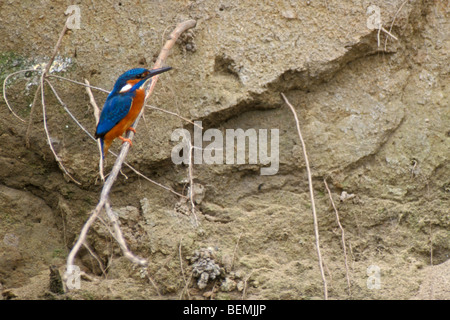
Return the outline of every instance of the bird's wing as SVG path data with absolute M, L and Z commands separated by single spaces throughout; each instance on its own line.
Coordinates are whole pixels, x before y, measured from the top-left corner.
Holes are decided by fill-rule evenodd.
M 128 95 L 118 95 L 107 99 L 101 113 L 99 122 L 97 126 L 96 133 L 96 137 L 102 137 L 108 132 L 127 115 L 131 107 L 132 103 L 132 96 Z

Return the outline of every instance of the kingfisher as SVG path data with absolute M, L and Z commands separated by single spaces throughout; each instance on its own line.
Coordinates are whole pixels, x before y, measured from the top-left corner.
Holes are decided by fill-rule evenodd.
M 113 89 L 108 96 L 102 110 L 95 134 L 96 139 L 100 138 L 102 151 L 102 156 L 105 157 L 111 144 L 116 137 L 124 142 L 128 142 L 132 146 L 131 140 L 123 137 L 123 134 L 128 131 L 136 132 L 132 126 L 140 113 L 144 103 L 145 97 L 145 90 L 141 88 L 146 81 L 152 77 L 172 69 L 171 67 L 164 67 L 162 68 L 149 70 L 144 68 L 137 68 L 129 70 L 121 75 L 117 80 Z

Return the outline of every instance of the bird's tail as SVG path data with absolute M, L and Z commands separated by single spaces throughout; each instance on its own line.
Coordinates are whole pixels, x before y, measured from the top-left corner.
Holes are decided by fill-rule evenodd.
M 112 142 L 111 140 L 105 140 L 104 138 L 100 138 L 101 146 L 102 156 L 104 160 L 108 152 L 110 146 Z

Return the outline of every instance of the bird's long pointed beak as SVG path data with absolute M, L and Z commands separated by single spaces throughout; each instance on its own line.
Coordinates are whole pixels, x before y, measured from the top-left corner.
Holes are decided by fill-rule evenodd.
M 148 69 L 149 73 L 145 78 L 147 79 L 150 78 L 154 76 L 170 70 L 173 68 L 171 67 L 163 67 L 163 68 L 149 70 Z

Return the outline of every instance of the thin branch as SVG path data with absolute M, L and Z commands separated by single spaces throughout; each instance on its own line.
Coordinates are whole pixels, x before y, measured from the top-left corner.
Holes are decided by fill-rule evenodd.
M 127 246 L 121 230 L 119 224 L 116 214 L 112 211 L 108 198 L 104 206 L 109 219 L 113 225 L 114 233 L 114 238 L 118 243 L 121 249 L 124 256 L 134 263 L 135 263 L 141 266 L 147 266 L 148 262 L 146 259 L 140 258 L 136 256 L 129 250 Z
M 233 270 L 235 258 L 237 251 L 238 246 L 243 233 L 241 232 L 239 235 L 238 239 L 235 246 L 232 258 L 230 269 L 230 271 Z
M 335 212 L 338 225 L 341 230 L 341 236 L 344 255 L 346 271 L 346 275 L 349 295 L 351 296 L 351 286 L 349 274 L 348 260 L 346 248 L 345 237 L 345 232 L 340 222 L 339 214 L 332 197 L 332 195 L 325 178 L 323 179 L 326 188 L 331 202 Z
M 72 176 L 66 169 L 63 164 L 62 161 L 55 151 L 52 144 L 47 125 L 46 115 L 46 111 L 45 98 L 43 87 L 44 89 L 44 76 L 41 76 L 41 81 L 40 85 L 41 89 L 41 99 L 43 116 L 43 120 L 44 128 L 49 146 L 53 154 L 55 159 L 59 165 L 62 170 L 67 174 L 69 178 L 75 182 L 76 184 L 81 185 L 81 183 L 79 182 L 74 178 Z
M 55 75 L 51 74 L 53 75 L 48 75 L 48 77 L 51 77 L 63 80 L 77 84 L 83 86 L 90 88 L 95 89 L 102 92 L 109 94 L 110 92 L 110 91 L 97 87 L 93 86 L 89 84 L 84 83 L 70 79 L 63 77 Z
M 88 251 L 92 257 L 96 260 L 98 264 L 100 269 L 101 269 L 103 275 L 106 276 L 106 271 L 103 265 L 103 264 L 98 256 L 85 241 L 83 244 L 84 246 Z
M 382 28 L 383 30 L 381 23 L 380 23 L 377 34 L 377 48 L 380 47 L 380 35 Z
M 122 163 L 129 168 L 138 175 L 148 181 L 170 192 L 182 198 L 187 198 L 187 197 L 177 192 L 172 189 L 157 182 L 149 178 L 141 173 L 129 164 L 126 162 Z M 117 157 L 118 155 L 111 151 L 108 152 L 111 153 Z
M 151 105 L 147 105 L 146 107 L 160 111 L 168 114 L 173 115 L 195 126 L 201 129 L 203 129 L 203 127 L 186 118 L 183 117 L 174 112 L 168 111 Z
M 254 273 L 261 271 L 270 271 L 272 272 L 273 270 L 269 268 L 263 267 L 261 268 L 255 269 L 251 271 L 249 275 L 244 279 L 244 284 L 243 291 L 241 299 L 242 300 L 246 299 L 247 290 L 248 284 L 248 282 Z
M 176 41 L 183 32 L 196 26 L 196 20 L 188 20 L 184 22 L 179 24 L 178 24 L 172 33 L 171 33 L 155 63 L 154 68 L 158 68 L 162 67 L 163 63 L 167 58 L 170 51 L 176 42 Z M 153 77 L 153 78 L 146 96 L 146 100 L 150 96 L 153 91 L 157 81 L 159 75 Z
M 182 260 L 182 251 L 181 251 L 183 236 L 180 240 L 179 247 L 179 253 L 180 267 L 182 274 L 183 279 L 185 284 L 185 288 L 189 287 L 188 286 L 188 283 L 185 276 Z M 190 297 L 189 290 L 186 290 L 189 301 L 190 299 Z M 182 296 L 180 296 L 180 299 L 182 299 Z M 183 290 L 181 294 L 182 295 L 184 290 Z
M 95 137 L 87 130 L 84 127 L 70 111 L 67 107 L 65 103 L 62 101 L 57 92 L 51 83 L 46 79 L 46 81 L 49 86 L 52 90 L 55 96 L 64 109 L 69 115 L 76 124 L 94 141 L 96 141 Z M 171 192 L 176 195 L 182 198 L 187 198 L 187 197 L 175 191 L 170 188 L 159 183 L 151 179 L 144 175 L 129 164 L 126 162 L 124 162 L 124 165 L 131 169 L 134 172 L 141 177 L 154 184 L 166 190 Z M 110 153 L 116 157 L 118 157 L 118 155 L 112 151 L 110 149 L 109 152 Z
M 86 91 L 88 95 L 90 100 L 90 104 L 91 104 L 94 110 L 94 116 L 96 125 L 98 124 L 100 117 L 100 110 L 96 102 L 92 92 L 90 88 L 90 84 L 88 80 L 86 79 L 85 78 L 86 87 Z M 100 156 L 99 157 L 99 173 L 102 181 L 105 181 L 105 178 L 103 168 L 103 160 L 101 143 L 100 139 L 96 140 Z
M 309 187 L 311 202 L 314 223 L 314 227 L 316 242 L 316 247 L 319 263 L 320 270 L 323 282 L 324 288 L 324 297 L 326 301 L 328 298 L 328 292 L 326 279 L 325 277 L 323 263 L 320 248 L 319 233 L 318 224 L 315 205 L 314 197 L 314 193 L 310 168 L 305 144 L 301 133 L 300 126 L 295 108 L 292 106 L 286 97 L 282 92 L 281 94 L 282 98 L 291 110 L 295 119 L 297 129 L 299 138 L 302 145 L 303 154 L 305 159 L 307 173 L 308 177 Z
M 29 123 L 27 130 L 26 139 L 28 145 L 29 143 L 29 135 L 31 131 L 32 119 L 33 112 L 37 101 L 38 92 L 41 91 L 41 101 L 42 107 L 44 128 L 49 146 L 53 154 L 55 159 L 61 168 L 68 176 L 72 180 L 77 184 L 81 185 L 81 183 L 74 179 L 66 169 L 63 164 L 61 160 L 55 151 L 52 144 L 50 136 L 48 130 L 46 118 L 46 110 L 44 88 L 44 81 L 46 76 L 52 65 L 62 41 L 62 39 L 67 30 L 67 20 L 60 34 L 54 49 L 51 57 L 43 71 L 40 77 L 40 83 L 36 91 L 31 110 L 30 114 Z
M 61 44 L 63 38 L 67 30 L 67 24 L 68 18 L 63 28 L 60 33 L 59 37 L 55 46 L 51 57 L 44 70 L 43 75 L 44 76 L 47 74 L 51 67 Z
M 84 225 L 78 237 L 78 239 L 70 252 L 68 256 L 66 265 L 68 266 L 67 270 L 70 270 L 69 266 L 71 266 L 74 264 L 74 260 L 76 255 L 81 247 L 85 241 L 88 232 L 90 228 L 97 218 L 101 211 L 103 207 L 106 200 L 107 199 L 101 199 L 87 221 Z M 66 282 L 70 274 L 66 271 L 65 275 L 64 276 Z
M 193 180 L 193 159 L 192 152 L 194 148 L 191 144 L 191 140 L 186 140 L 189 141 L 189 164 L 188 168 L 189 176 L 189 182 L 190 186 L 189 191 L 189 197 L 191 205 L 191 211 L 194 218 L 194 225 L 195 227 L 199 226 L 199 224 L 195 211 L 195 204 L 194 200 L 195 192 L 195 186 Z
M 154 288 L 156 292 L 159 297 L 163 297 L 162 296 L 156 284 L 150 275 L 149 276 L 147 269 L 146 271 L 146 275 L 150 282 Z
M 27 148 L 30 148 L 30 138 L 31 134 L 32 126 L 33 121 L 32 121 L 35 110 L 35 108 L 39 95 L 41 87 L 41 83 L 40 82 L 36 90 L 30 110 L 29 119 L 27 128 L 25 136 L 25 141 Z
M 48 84 L 52 91 L 54 95 L 58 101 L 64 109 L 69 115 L 76 124 L 92 139 L 95 140 L 95 138 L 91 135 L 89 131 L 85 129 L 77 119 L 70 111 L 67 107 L 67 106 L 62 100 L 59 96 L 57 92 L 51 83 L 46 79 L 47 84 Z

